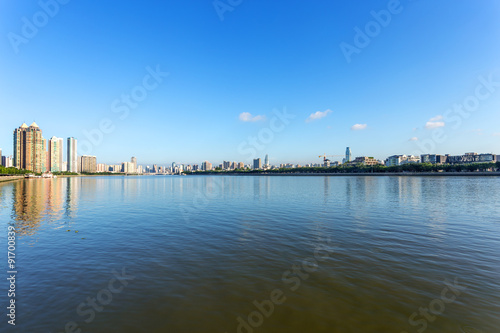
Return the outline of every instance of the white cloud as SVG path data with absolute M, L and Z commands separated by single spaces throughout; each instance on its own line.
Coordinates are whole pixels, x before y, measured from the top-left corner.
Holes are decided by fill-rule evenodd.
M 356 124 L 352 126 L 351 129 L 352 130 L 363 130 L 367 128 L 367 124 Z
M 426 122 L 425 128 L 428 129 L 433 129 L 443 127 L 445 126 L 445 122 L 441 121 L 439 121 L 443 119 L 443 116 L 439 115 L 436 116 L 431 118 L 430 118 L 428 122 Z
M 443 127 L 445 126 L 445 124 L 444 122 L 434 121 L 428 121 L 425 126 L 426 129 L 433 129 Z
M 328 109 L 324 111 L 323 112 L 319 111 L 316 112 L 311 114 L 306 120 L 306 122 L 311 122 L 311 121 L 320 119 L 326 117 L 329 113 L 333 112 L 329 109 Z
M 252 116 L 252 114 L 248 112 L 244 112 L 239 115 L 239 120 L 243 121 L 244 122 L 254 122 L 258 121 L 265 120 L 265 116 L 260 115 L 254 116 Z
M 500 132 L 496 132 L 498 133 L 494 133 L 493 136 L 497 136 L 500 137 Z
M 435 122 L 443 119 L 443 116 L 442 115 L 438 115 L 434 117 L 429 120 L 431 122 Z
M 410 141 L 418 141 L 419 140 L 418 137 L 413 137 L 408 140 Z

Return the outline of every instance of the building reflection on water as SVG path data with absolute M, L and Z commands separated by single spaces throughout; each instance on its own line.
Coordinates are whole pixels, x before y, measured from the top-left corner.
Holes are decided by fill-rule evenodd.
M 42 223 L 54 224 L 61 220 L 65 216 L 65 221 L 69 221 L 77 216 L 81 177 L 70 177 L 68 178 L 44 179 L 28 179 L 17 181 L 12 183 L 12 219 L 18 235 L 34 235 L 39 229 Z

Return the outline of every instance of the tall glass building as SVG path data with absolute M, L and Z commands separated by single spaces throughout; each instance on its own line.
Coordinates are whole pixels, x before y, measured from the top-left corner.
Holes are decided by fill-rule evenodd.
M 348 147 L 346 148 L 345 159 L 345 163 L 347 163 L 351 162 L 352 156 L 350 147 Z

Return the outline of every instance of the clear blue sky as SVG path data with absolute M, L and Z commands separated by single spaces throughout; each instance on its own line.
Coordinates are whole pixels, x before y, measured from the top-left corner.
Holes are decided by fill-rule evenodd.
M 83 1 L 71 0 L 51 16 L 41 13 L 39 1 L 1 1 L 0 6 L 0 146 L 6 156 L 12 154 L 12 131 L 21 124 L 36 121 L 46 138 L 75 136 L 81 142 L 86 141 L 85 133 L 97 128 L 103 119 L 110 119 L 113 127 L 88 151 L 103 163 L 121 162 L 136 156 L 140 164 L 197 163 L 207 160 L 217 164 L 225 160 L 250 162 L 248 137 L 259 137 L 257 156 L 269 154 L 271 163 L 290 162 L 319 162 L 319 154 L 343 154 L 349 145 L 354 156 L 374 156 L 382 160 L 392 154 L 409 154 L 423 152 L 459 154 L 470 151 L 500 153 L 500 83 L 500 48 L 500 2 L 495 0 L 465 1 L 402 0 L 397 7 L 390 1 L 281 1 L 245 0 L 234 7 L 221 0 L 217 12 L 213 1 Z M 155 68 L 170 74 L 122 119 L 113 102 L 142 84 L 148 67 Z M 369 43 L 359 39 L 357 52 L 346 57 L 340 45 L 355 47 L 355 27 L 372 29 Z M 296 117 L 283 127 L 274 118 L 273 109 L 284 110 Z M 447 109 L 463 101 L 471 103 L 473 111 L 464 116 Z M 382 24 L 373 24 L 372 11 L 378 12 L 389 8 L 393 11 Z M 35 21 L 39 26 L 36 34 L 28 28 Z M 494 81 L 487 88 L 481 79 Z M 478 90 L 482 100 L 475 98 Z M 445 139 L 430 139 L 444 135 Z

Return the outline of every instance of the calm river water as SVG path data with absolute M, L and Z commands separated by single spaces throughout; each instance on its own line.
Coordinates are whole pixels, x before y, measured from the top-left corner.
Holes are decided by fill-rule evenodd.
M 116 176 L 21 180 L 0 185 L 0 205 L 2 269 L 1 283 L 2 333 L 7 327 L 7 228 L 14 225 L 16 231 L 16 326 L 10 331 L 27 332 L 311 332 L 437 332 L 500 333 L 500 177 L 405 177 L 157 176 L 128 177 Z

